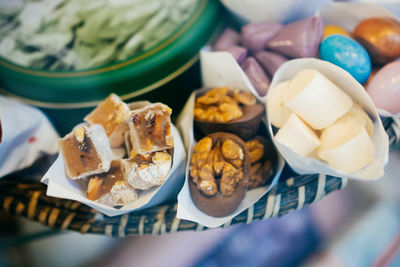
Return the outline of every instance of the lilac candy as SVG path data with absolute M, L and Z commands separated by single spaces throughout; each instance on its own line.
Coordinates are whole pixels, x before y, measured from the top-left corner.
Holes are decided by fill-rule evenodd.
M 232 55 L 239 64 L 240 64 L 246 59 L 247 53 L 247 49 L 243 47 L 235 45 L 234 45 L 224 50 L 226 51 L 232 54 Z
M 273 76 L 278 68 L 289 59 L 283 56 L 283 55 L 272 52 L 262 51 L 260 51 L 255 54 L 255 57 L 261 65 L 270 75 L 271 76 Z
M 324 25 L 322 19 L 318 17 L 311 17 L 287 25 L 273 38 L 267 43 L 267 48 L 274 51 L 285 55 L 289 57 L 295 58 L 300 57 L 316 57 L 320 42 L 322 38 L 324 29 Z
M 262 68 L 253 57 L 248 57 L 242 64 L 241 66 L 244 71 L 252 84 L 255 88 L 259 96 L 265 96 L 269 88 L 270 82 L 269 78 L 268 77 Z
M 274 37 L 278 32 L 282 30 L 283 26 L 281 23 L 250 23 L 242 27 L 241 31 L 242 35 L 242 42 L 244 46 L 248 49 L 253 52 L 263 50 L 268 41 Z
M 239 33 L 235 31 L 230 28 L 226 28 L 224 31 L 215 43 L 213 47 L 213 50 L 216 51 L 221 51 L 226 49 L 234 45 L 238 45 L 240 42 L 241 37 Z

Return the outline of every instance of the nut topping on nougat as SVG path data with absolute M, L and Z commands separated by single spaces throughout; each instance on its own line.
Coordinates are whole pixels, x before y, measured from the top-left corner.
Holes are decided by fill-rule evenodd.
M 111 147 L 118 147 L 122 145 L 124 141 L 124 133 L 129 129 L 125 121 L 125 117 L 129 113 L 129 109 L 128 105 L 123 102 L 116 94 L 111 94 L 101 103 L 89 114 L 84 118 L 85 121 L 94 124 L 101 124 L 105 129 L 108 136 L 110 140 Z
M 90 179 L 87 188 L 87 195 L 88 199 L 93 200 L 106 205 L 113 206 L 117 206 L 124 205 L 137 199 L 137 195 L 134 189 L 128 185 L 125 181 L 124 173 L 121 170 L 120 160 L 114 160 L 111 164 L 110 170 L 106 173 L 104 173 L 90 177 Z
M 125 174 L 126 180 L 130 185 L 136 189 L 146 190 L 151 188 L 155 186 L 161 185 L 167 178 L 171 168 L 172 162 L 172 157 L 167 151 L 161 151 L 143 155 L 139 155 L 135 157 L 127 159 L 122 160 L 122 169 Z
M 151 104 L 143 108 L 131 111 L 126 120 L 129 126 L 132 149 L 135 154 L 144 154 L 171 148 L 174 146 L 173 137 L 171 130 L 171 123 L 170 119 L 171 109 L 166 105 L 159 103 Z
M 110 144 L 104 129 L 101 125 L 93 125 L 89 127 L 83 126 L 78 128 L 58 141 L 63 155 L 68 177 L 72 179 L 77 179 L 86 177 L 90 175 L 96 174 L 108 171 L 110 166 L 112 155 Z

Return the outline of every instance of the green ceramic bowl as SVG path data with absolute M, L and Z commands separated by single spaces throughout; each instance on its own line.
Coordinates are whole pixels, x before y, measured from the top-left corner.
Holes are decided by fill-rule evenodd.
M 200 48 L 214 39 L 223 28 L 225 13 L 218 1 L 210 0 L 200 0 L 191 17 L 177 29 L 173 34 L 153 48 L 122 61 L 96 68 L 84 70 L 63 72 L 41 70 L 19 66 L 0 57 L 0 80 L 1 92 L 19 99 L 25 102 L 39 107 L 44 110 L 61 134 L 69 132 L 74 125 L 80 122 L 85 115 L 112 92 L 117 94 L 127 101 L 143 99 L 163 102 L 171 106 L 177 115 L 191 90 L 199 87 L 199 80 L 198 61 Z

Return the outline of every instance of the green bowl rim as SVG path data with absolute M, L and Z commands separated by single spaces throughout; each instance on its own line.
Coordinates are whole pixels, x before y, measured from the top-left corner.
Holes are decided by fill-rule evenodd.
M 194 11 L 191 15 L 189 20 L 187 20 L 180 25 L 169 38 L 163 40 L 152 48 L 149 49 L 135 55 L 125 60 L 119 62 L 106 64 L 108 65 L 98 67 L 81 70 L 67 71 L 51 71 L 36 69 L 28 67 L 24 67 L 19 65 L 0 57 L 0 65 L 15 71 L 20 72 L 31 75 L 46 77 L 77 77 L 97 74 L 115 70 L 130 65 L 134 63 L 145 59 L 159 51 L 167 46 L 182 35 L 200 16 L 206 7 L 209 0 L 200 0 L 200 1 Z M 147 87 L 140 90 L 145 90 Z M 149 87 L 154 85 L 150 85 Z
M 35 100 L 19 96 L 0 88 L 0 94 L 4 94 L 23 102 L 28 104 L 44 108 L 61 109 L 69 109 L 84 108 L 93 107 L 99 104 L 102 100 L 87 101 L 83 102 L 73 103 L 53 103 Z M 178 69 L 172 73 L 165 77 L 145 87 L 131 93 L 119 96 L 122 100 L 126 100 L 142 95 L 155 89 L 161 86 L 175 78 L 181 74 L 188 69 L 197 62 L 199 58 L 199 54 L 198 53 Z

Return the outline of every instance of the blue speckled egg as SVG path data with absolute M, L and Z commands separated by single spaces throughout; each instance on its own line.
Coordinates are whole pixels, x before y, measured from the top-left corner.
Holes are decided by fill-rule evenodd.
M 332 63 L 342 68 L 348 72 L 361 84 L 365 83 L 368 79 L 371 72 L 371 61 L 369 56 L 367 52 L 359 43 L 352 39 L 348 37 L 341 35 L 331 35 L 324 40 L 320 45 L 319 51 L 321 59 Z

